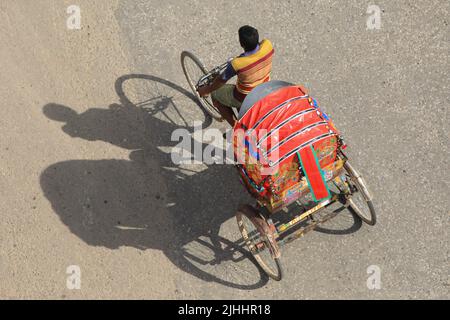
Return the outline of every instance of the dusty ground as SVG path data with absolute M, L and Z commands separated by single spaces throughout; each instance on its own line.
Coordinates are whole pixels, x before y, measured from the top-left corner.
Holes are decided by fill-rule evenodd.
M 0 93 L 0 298 L 231 298 L 235 299 L 328 298 L 449 298 L 449 101 L 449 1 L 375 1 L 383 9 L 381 30 L 366 30 L 366 1 L 265 1 L 236 3 L 132 0 L 76 1 L 81 9 L 81 30 L 66 29 L 67 8 L 73 1 L 21 1 L 5 0 L 0 3 L 0 59 L 2 67 Z M 274 78 L 305 84 L 348 139 L 353 163 L 364 173 L 375 197 L 380 222 L 373 228 L 355 223 L 347 213 L 282 250 L 286 276 L 281 283 L 268 280 L 243 253 L 233 213 L 238 203 L 249 201 L 232 166 L 219 165 L 178 167 L 170 161 L 171 133 L 179 127 L 191 130 L 195 120 L 223 130 L 225 125 L 207 120 L 191 97 L 178 60 L 181 50 L 191 50 L 211 66 L 239 53 L 236 31 L 241 24 L 255 25 L 275 46 Z M 81 268 L 81 290 L 68 290 L 66 268 L 72 264 Z M 377 265 L 381 271 L 381 290 L 367 289 L 368 266 Z

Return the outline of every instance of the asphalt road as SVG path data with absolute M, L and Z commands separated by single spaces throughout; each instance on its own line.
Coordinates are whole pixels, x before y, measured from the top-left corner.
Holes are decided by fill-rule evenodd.
M 0 3 L 0 60 L 2 65 L 0 95 L 0 298 L 90 298 L 247 299 L 449 298 L 449 100 L 449 1 L 443 1 L 265 1 L 150 1 L 146 0 L 76 1 L 81 10 L 81 30 L 68 30 L 66 9 L 73 1 L 4 1 Z M 285 277 L 281 282 L 271 281 L 257 269 L 242 244 L 233 213 L 239 204 L 253 200 L 243 190 L 234 168 L 229 165 L 174 165 L 169 154 L 176 143 L 170 139 L 175 129 L 193 130 L 194 121 L 201 121 L 205 127 L 226 130 L 226 125 L 207 118 L 193 99 L 180 66 L 180 51 L 191 50 L 211 67 L 240 52 L 236 30 L 245 23 L 258 27 L 261 36 L 272 40 L 276 49 L 273 78 L 304 84 L 346 137 L 352 162 L 363 173 L 374 196 L 379 220 L 375 228 L 360 224 L 347 211 L 314 232 L 282 248 Z M 366 30 L 368 4 L 377 4 L 381 9 L 381 29 Z M 67 267 L 76 265 L 81 272 L 81 289 L 67 288 Z M 380 289 L 368 289 L 369 266 L 380 268 Z

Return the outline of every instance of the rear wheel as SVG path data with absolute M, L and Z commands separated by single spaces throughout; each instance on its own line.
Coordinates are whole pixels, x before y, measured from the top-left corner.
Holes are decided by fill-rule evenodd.
M 372 226 L 376 224 L 376 215 L 372 200 L 372 197 L 368 189 L 364 180 L 360 174 L 347 160 L 344 167 L 347 172 L 347 182 L 348 182 L 351 194 L 348 196 L 347 202 L 354 213 L 362 219 L 366 223 Z
M 248 205 L 244 206 L 241 206 L 236 215 L 238 225 L 243 238 L 248 248 L 260 266 L 266 273 L 269 277 L 277 281 L 282 280 L 282 270 L 278 246 L 268 223 L 265 218 L 262 217 L 256 209 Z
M 193 93 L 197 98 L 199 102 L 206 112 L 213 118 L 219 121 L 223 120 L 221 115 L 217 109 L 213 104 L 210 96 L 206 97 L 200 97 L 197 91 L 197 84 L 201 77 L 202 77 L 208 73 L 207 69 L 199 59 L 192 53 L 187 51 L 183 51 L 181 55 L 181 62 L 183 70 L 189 85 Z

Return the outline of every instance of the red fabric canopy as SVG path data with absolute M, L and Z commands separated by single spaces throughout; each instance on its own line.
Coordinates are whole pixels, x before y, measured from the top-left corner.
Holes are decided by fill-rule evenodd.
M 235 142 L 235 154 L 240 155 L 244 154 L 260 163 L 266 169 L 272 169 L 271 174 L 276 174 L 279 167 L 288 162 L 298 161 L 298 157 L 303 157 L 302 169 L 308 179 L 309 186 L 318 199 L 324 198 L 328 194 L 321 170 L 322 168 L 335 161 L 337 145 L 337 131 L 330 119 L 318 107 L 315 101 L 307 94 L 305 88 L 293 85 L 280 88 L 259 100 L 243 115 L 234 128 L 235 132 L 241 132 Z M 267 174 L 263 172 L 256 174 L 253 168 L 248 175 L 255 185 L 262 181 Z M 245 169 L 248 159 L 242 163 Z M 237 148 L 244 148 L 244 152 Z M 242 140 L 242 131 L 245 136 Z

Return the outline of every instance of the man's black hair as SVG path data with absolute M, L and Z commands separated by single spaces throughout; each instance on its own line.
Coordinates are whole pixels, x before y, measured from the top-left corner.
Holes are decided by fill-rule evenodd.
M 239 40 L 241 45 L 244 49 L 246 51 L 250 51 L 254 50 L 257 46 L 259 42 L 259 35 L 257 29 L 247 25 L 240 27 L 238 34 L 239 32 Z

